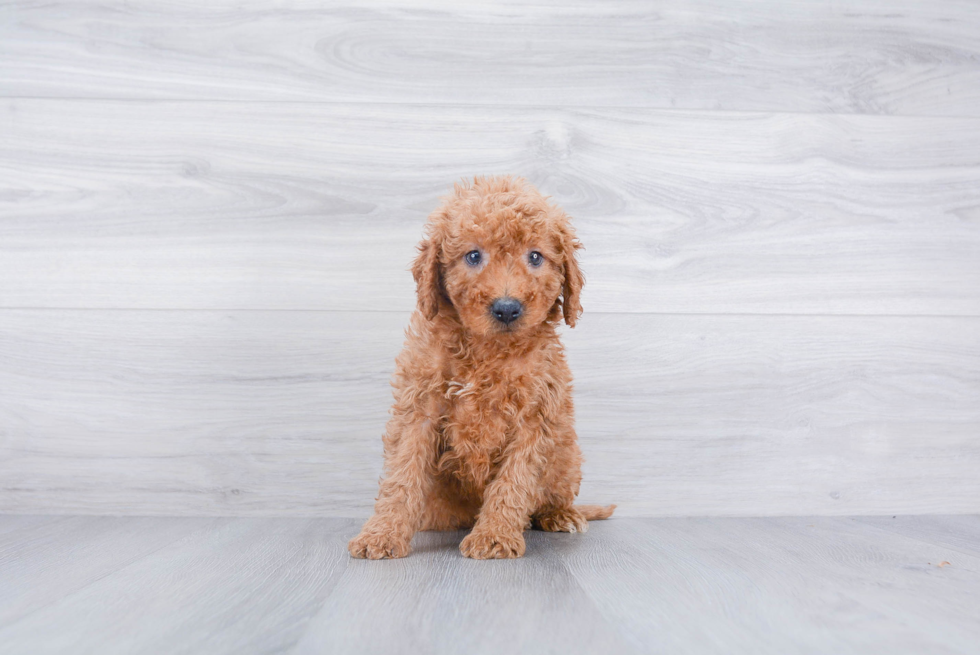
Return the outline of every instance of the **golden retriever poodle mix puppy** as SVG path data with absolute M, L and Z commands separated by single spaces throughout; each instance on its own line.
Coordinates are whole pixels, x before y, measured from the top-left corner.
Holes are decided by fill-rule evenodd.
M 531 526 L 548 531 L 585 532 L 588 520 L 609 518 L 616 506 L 574 506 L 581 479 L 581 456 L 574 427 L 571 375 L 557 331 L 561 319 L 573 327 L 581 311 L 579 297 L 584 280 L 575 257 L 579 244 L 567 215 L 521 178 L 495 177 L 459 184 L 429 218 L 425 236 L 411 270 L 417 285 L 417 310 L 412 316 L 393 379 L 394 404 L 384 437 L 385 474 L 372 516 L 348 546 L 352 557 L 373 559 L 406 557 L 415 531 L 472 528 L 459 547 L 464 556 L 480 559 L 521 557 L 525 551 L 524 530 Z

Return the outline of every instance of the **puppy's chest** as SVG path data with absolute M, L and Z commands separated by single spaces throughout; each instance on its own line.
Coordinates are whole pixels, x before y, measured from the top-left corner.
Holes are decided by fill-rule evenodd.
M 462 481 L 481 489 L 488 483 L 501 459 L 508 444 L 514 437 L 517 426 L 523 421 L 529 399 L 522 393 L 523 379 L 511 378 L 471 376 L 457 374 L 446 383 L 440 469 L 451 473 Z

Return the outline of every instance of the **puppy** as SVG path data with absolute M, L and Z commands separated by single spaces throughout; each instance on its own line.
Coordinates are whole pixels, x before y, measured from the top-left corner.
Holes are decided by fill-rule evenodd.
M 580 484 L 582 458 L 573 424 L 572 379 L 557 332 L 561 319 L 573 327 L 582 310 L 578 299 L 584 280 L 575 257 L 580 245 L 566 215 L 521 178 L 500 177 L 459 184 L 430 217 L 412 272 L 417 285 L 417 311 L 413 314 L 393 380 L 394 404 L 383 440 L 386 475 L 381 482 L 374 514 L 348 546 L 352 557 L 373 559 L 405 557 L 415 531 L 472 528 L 459 547 L 464 556 L 480 559 L 521 557 L 525 551 L 524 530 L 532 525 L 546 531 L 585 532 L 588 520 L 609 518 L 615 507 L 573 506 Z

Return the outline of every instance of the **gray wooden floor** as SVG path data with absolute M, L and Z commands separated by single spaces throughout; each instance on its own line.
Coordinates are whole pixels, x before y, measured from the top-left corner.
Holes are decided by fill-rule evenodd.
M 417 535 L 412 556 L 404 560 L 375 562 L 349 559 L 344 544 L 359 526 L 356 520 L 292 518 L 145 518 L 0 516 L 0 652 L 7 654 L 96 653 L 433 653 L 788 653 L 980 653 L 980 516 L 727 519 L 615 519 L 594 524 L 586 535 L 528 533 L 528 554 L 523 560 L 479 562 L 463 558 L 457 551 L 462 532 Z

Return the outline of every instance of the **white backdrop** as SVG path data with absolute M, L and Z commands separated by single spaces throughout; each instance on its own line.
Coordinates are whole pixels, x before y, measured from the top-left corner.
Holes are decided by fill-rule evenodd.
M 393 364 L 415 296 L 408 266 L 426 216 L 456 179 L 475 174 L 515 173 L 527 177 L 571 213 L 584 243 L 585 316 L 565 337 L 576 379 L 579 432 L 587 460 L 582 500 L 619 503 L 624 515 L 980 513 L 980 73 L 980 7 L 974 3 L 896 3 L 758 2 L 448 3 L 228 3 L 90 2 L 16 5 L 0 28 L 0 509 L 17 513 L 364 515 L 373 503 Z

